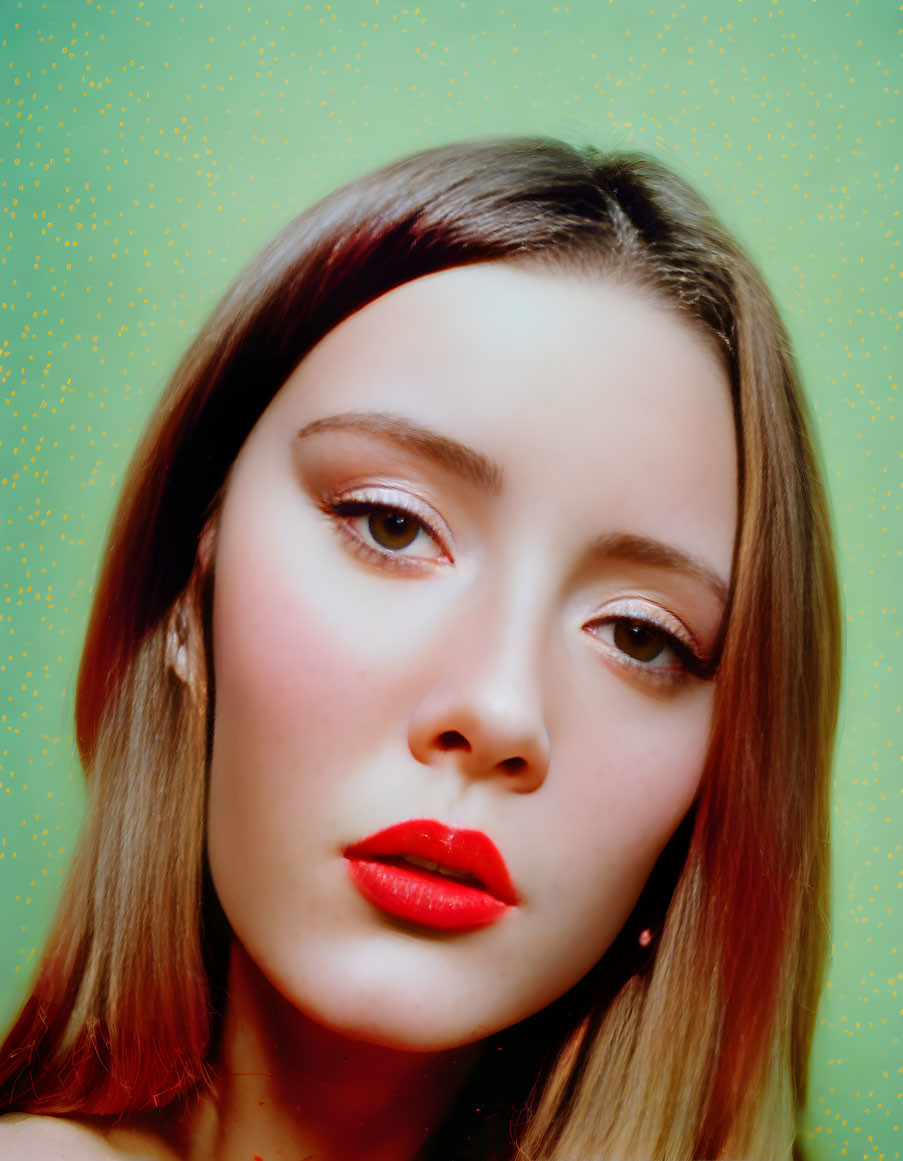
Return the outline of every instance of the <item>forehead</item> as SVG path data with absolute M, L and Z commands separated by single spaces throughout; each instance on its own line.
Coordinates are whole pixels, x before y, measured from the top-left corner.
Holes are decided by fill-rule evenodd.
M 728 381 L 721 363 L 697 328 L 649 296 L 613 283 L 505 264 L 483 264 L 449 270 L 408 283 L 390 292 L 344 321 L 324 338 L 290 377 L 259 425 L 276 435 L 334 414 L 379 411 L 411 420 L 477 449 L 500 465 L 510 494 L 539 501 L 552 490 L 557 502 L 606 524 L 673 536 L 689 523 L 712 525 L 712 553 L 729 566 L 736 506 L 736 442 Z

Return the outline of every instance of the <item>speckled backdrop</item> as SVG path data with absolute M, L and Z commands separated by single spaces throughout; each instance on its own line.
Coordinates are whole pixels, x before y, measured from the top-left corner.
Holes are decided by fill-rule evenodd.
M 901 916 L 903 745 L 900 708 L 903 442 L 896 413 L 900 354 L 900 9 L 886 0 L 712 0 L 705 2 L 427 0 L 405 7 L 393 0 L 229 2 L 225 0 L 3 0 L 2 261 L 2 427 L 3 743 L 0 772 L 0 1025 L 11 1018 L 31 974 L 78 828 L 84 794 L 72 742 L 72 688 L 99 549 L 128 453 L 174 361 L 233 274 L 289 216 L 345 179 L 399 154 L 447 140 L 501 132 L 548 132 L 578 143 L 639 146 L 669 161 L 698 185 L 759 257 L 790 325 L 816 411 L 839 534 L 848 632 L 841 733 L 834 788 L 834 952 L 814 1050 L 812 1093 L 801 1132 L 810 1158 L 900 1158 L 903 1143 Z

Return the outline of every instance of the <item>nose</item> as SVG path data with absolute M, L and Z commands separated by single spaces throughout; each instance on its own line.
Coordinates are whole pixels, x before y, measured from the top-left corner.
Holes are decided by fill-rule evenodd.
M 529 792 L 539 788 L 547 776 L 550 758 L 550 743 L 542 706 L 542 661 L 538 644 L 523 632 L 524 621 L 510 613 L 506 623 L 488 618 L 493 627 L 488 633 L 473 615 L 462 632 L 460 625 L 449 648 L 438 651 L 437 676 L 409 722 L 409 749 L 415 758 L 425 765 L 456 768 L 469 779 L 501 778 L 512 791 Z

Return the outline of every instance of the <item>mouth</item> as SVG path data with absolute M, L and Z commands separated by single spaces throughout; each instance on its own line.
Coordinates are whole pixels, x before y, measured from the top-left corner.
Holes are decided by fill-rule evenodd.
M 354 884 L 367 901 L 386 914 L 422 926 L 448 931 L 475 929 L 498 921 L 518 899 L 504 860 L 493 842 L 481 831 L 451 828 L 433 820 L 405 821 L 378 832 L 346 848 L 344 852 Z

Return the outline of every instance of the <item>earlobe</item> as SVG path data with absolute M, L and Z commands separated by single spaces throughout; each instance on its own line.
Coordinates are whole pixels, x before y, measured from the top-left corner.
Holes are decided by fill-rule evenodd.
M 206 684 L 205 612 L 211 591 L 218 514 L 214 513 L 206 522 L 199 537 L 195 563 L 187 585 L 171 607 L 167 625 L 165 659 L 166 667 L 184 684 L 198 691 Z
M 185 617 L 180 614 L 181 599 L 171 611 L 167 629 L 166 646 L 166 666 L 184 683 L 189 684 L 189 669 L 187 633 L 188 627 Z
M 199 535 L 194 570 L 194 574 L 199 574 L 202 588 L 212 576 L 215 556 L 215 549 L 221 505 L 218 497 L 213 510 L 206 521 Z
M 201 612 L 201 600 L 202 584 L 198 584 L 194 572 L 188 585 L 171 608 L 166 631 L 165 662 L 167 670 L 171 671 L 182 683 L 197 691 L 204 682 L 205 674 L 203 622 Z

